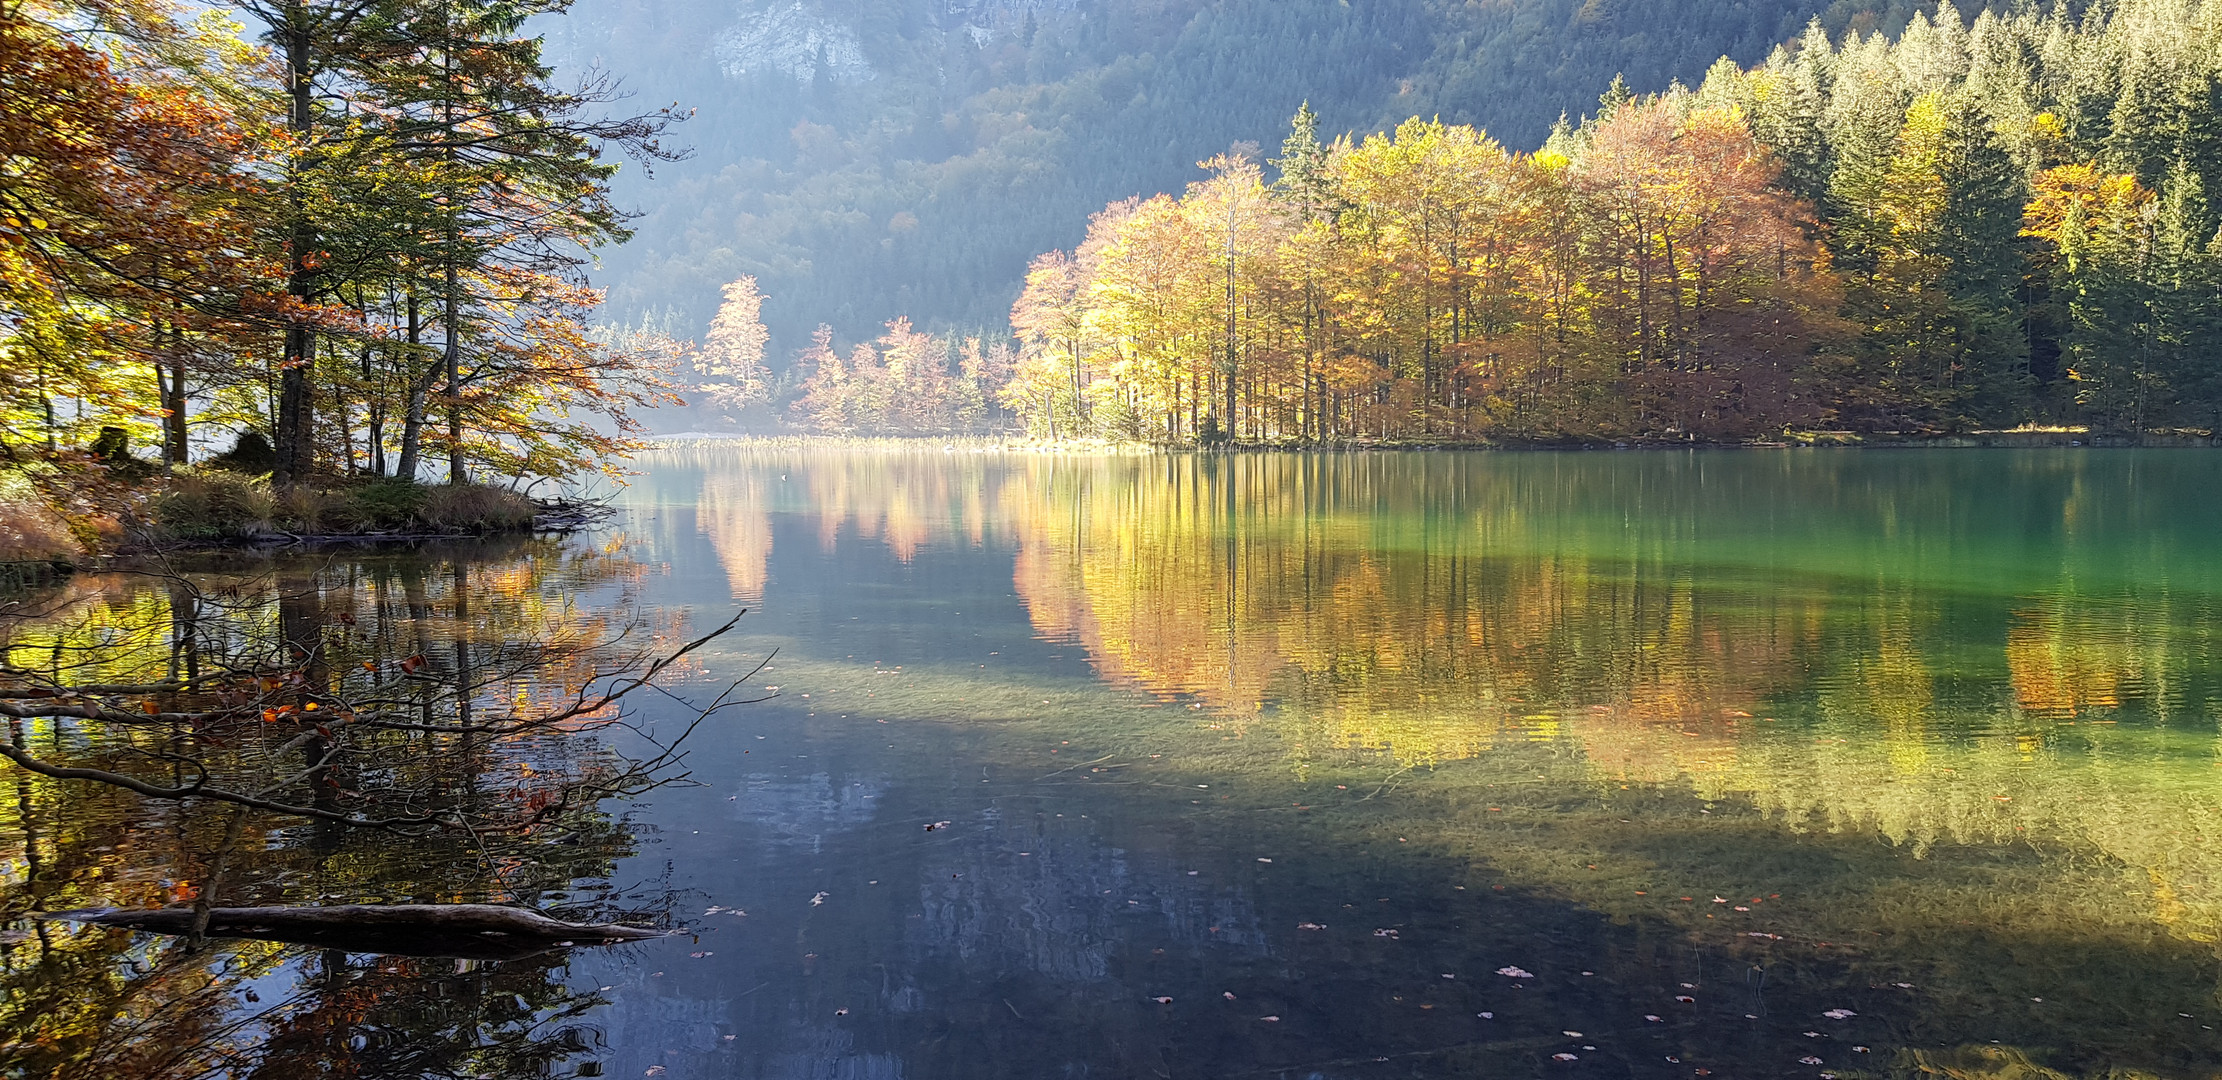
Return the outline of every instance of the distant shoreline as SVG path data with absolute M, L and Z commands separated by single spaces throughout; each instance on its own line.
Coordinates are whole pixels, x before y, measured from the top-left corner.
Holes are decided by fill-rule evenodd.
M 2181 449 L 2222 447 L 2222 436 L 2200 431 L 2151 432 L 2144 435 L 2097 435 L 2071 429 L 1981 431 L 1958 435 L 1910 436 L 1898 433 L 1802 432 L 1777 440 L 1707 441 L 1636 439 L 1588 441 L 1512 441 L 1347 440 L 1313 443 L 1272 442 L 1260 443 L 1230 442 L 1212 446 L 1092 440 L 1045 441 L 985 434 L 949 435 L 848 435 L 681 432 L 652 437 L 658 450 L 721 445 L 803 449 L 816 448 L 871 449 L 911 452 L 934 449 L 1027 453 L 1147 453 L 1164 452 L 1317 453 L 1415 451 L 1513 452 L 1771 449 L 2087 449 L 2168 448 Z

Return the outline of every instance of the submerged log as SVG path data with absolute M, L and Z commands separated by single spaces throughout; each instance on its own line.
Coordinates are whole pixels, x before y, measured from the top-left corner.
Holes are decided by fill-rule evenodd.
M 563 922 L 530 911 L 496 905 L 456 904 L 448 905 L 350 905 L 319 907 L 211 908 L 206 934 L 213 937 L 244 938 L 310 945 L 352 952 L 473 959 L 516 959 L 570 946 L 606 944 L 663 937 L 660 931 L 609 924 L 582 925 Z M 174 935 L 190 933 L 195 914 L 190 908 L 140 909 L 95 908 L 42 914 L 38 918 L 87 923 Z

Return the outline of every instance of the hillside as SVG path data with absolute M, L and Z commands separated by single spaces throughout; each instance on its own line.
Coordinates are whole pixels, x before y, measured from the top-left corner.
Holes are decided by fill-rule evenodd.
M 1194 163 L 1241 140 L 1276 147 L 1297 107 L 1309 100 L 1327 132 L 1380 130 L 1415 115 L 1482 127 L 1516 149 L 1538 146 L 1560 115 L 1588 112 L 1616 73 L 1640 93 L 1698 79 L 1719 56 L 1754 64 L 1816 17 L 1832 30 L 1900 26 L 1920 5 L 1897 0 L 1458 0 L 756 0 L 735 4 L 658 0 L 583 0 L 568 17 L 546 23 L 550 54 L 571 71 L 595 64 L 622 78 L 644 104 L 677 101 L 700 111 L 677 135 L 696 150 L 692 160 L 621 178 L 619 194 L 643 212 L 633 242 L 607 254 L 596 281 L 609 288 L 611 318 L 665 322 L 683 337 L 701 333 L 723 283 L 744 274 L 761 279 L 775 369 L 825 322 L 844 340 L 874 336 L 885 319 L 906 313 L 922 326 L 1001 327 L 1031 255 L 1077 242 L 1088 215 L 1116 197 L 1176 190 L 1199 175 Z

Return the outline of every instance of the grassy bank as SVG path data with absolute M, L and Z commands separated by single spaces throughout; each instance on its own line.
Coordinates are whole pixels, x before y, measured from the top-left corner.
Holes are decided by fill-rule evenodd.
M 484 485 L 425 485 L 406 480 L 326 481 L 279 493 L 266 480 L 215 470 L 180 474 L 162 482 L 147 500 L 149 543 L 232 543 L 282 539 L 479 535 L 530 530 L 539 507 L 534 501 L 507 489 Z
M 318 478 L 281 493 L 265 477 L 215 468 L 188 468 L 165 476 L 151 468 L 119 469 L 91 463 L 42 461 L 0 471 L 0 586 L 33 584 L 107 556 L 137 551 L 319 540 L 386 540 L 489 535 L 531 531 L 546 506 L 508 489 L 486 485 L 427 485 L 389 478 Z

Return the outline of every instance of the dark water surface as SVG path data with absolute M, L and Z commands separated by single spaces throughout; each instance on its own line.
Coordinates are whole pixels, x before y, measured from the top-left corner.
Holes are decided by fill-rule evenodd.
M 673 688 L 697 700 L 753 670 L 771 699 L 717 716 L 691 742 L 691 781 L 609 809 L 607 834 L 535 867 L 278 830 L 247 900 L 500 899 L 613 906 L 687 931 L 657 942 L 495 964 L 346 957 L 255 944 L 186 965 L 150 936 L 17 922 L 6 943 L 0 1056 L 88 1076 L 132 1040 L 229 1041 L 231 1075 L 882 1078 L 2222 1076 L 2222 654 L 2222 457 L 2200 452 L 1790 452 L 1072 457 L 709 449 L 653 457 L 615 527 L 590 539 L 319 566 L 374 600 L 395 560 L 429 559 L 453 593 L 496 597 L 519 628 L 629 619 L 671 640 L 751 609 Z M 9 912 L 167 900 L 200 825 L 127 820 L 120 799 L 84 811 L 48 787 L 1 775 Z M 160 600 L 120 581 L 79 605 L 116 625 Z M 666 732 L 686 711 L 665 699 L 639 717 Z

